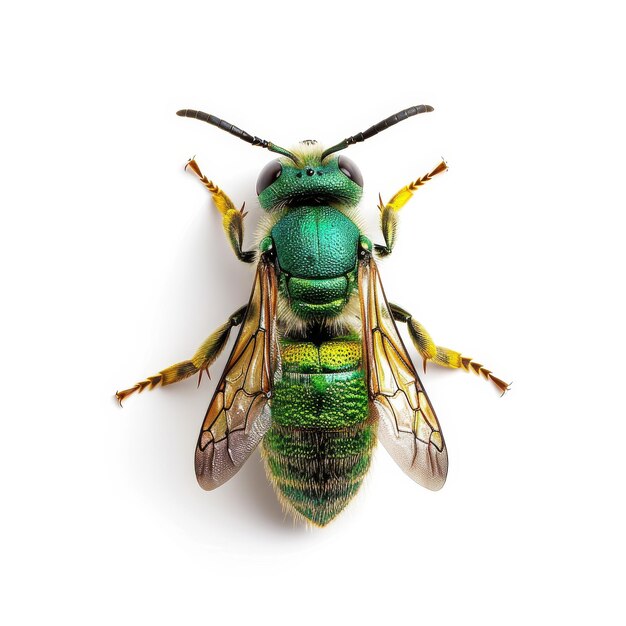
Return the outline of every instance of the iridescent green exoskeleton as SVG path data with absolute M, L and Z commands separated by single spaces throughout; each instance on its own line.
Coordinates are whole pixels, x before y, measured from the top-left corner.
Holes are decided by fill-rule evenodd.
M 324 526 L 336 516 L 356 494 L 370 465 L 372 451 L 378 439 L 409 477 L 433 491 L 443 487 L 447 472 L 447 452 L 439 423 L 397 329 L 396 322 L 405 323 L 414 344 L 425 363 L 474 371 L 492 381 L 503 393 L 509 386 L 480 364 L 452 350 L 436 345 L 424 327 L 402 308 L 387 301 L 373 256 L 391 255 L 395 243 L 398 212 L 421 185 L 446 169 L 445 162 L 401 189 L 386 203 L 380 202 L 380 224 L 385 244 L 373 246 L 359 225 L 357 209 L 363 190 L 363 177 L 351 159 L 336 153 L 416 114 L 432 111 L 432 107 L 422 105 L 408 108 L 325 150 L 316 141 L 304 141 L 291 151 L 252 135 L 216 117 L 196 110 L 179 110 L 178 115 L 206 121 L 244 140 L 281 155 L 259 174 L 256 190 L 260 206 L 267 212 L 256 250 L 243 251 L 244 212 L 190 160 L 188 165 L 208 190 L 223 217 L 224 230 L 238 259 L 258 265 L 250 299 L 204 342 L 191 359 L 172 366 L 116 395 L 120 401 L 135 392 L 180 381 L 209 368 L 226 344 L 232 327 L 241 327 L 225 369 L 207 411 L 196 448 L 196 475 L 203 489 L 215 489 L 235 474 L 260 442 L 267 473 L 286 509 L 314 524 Z

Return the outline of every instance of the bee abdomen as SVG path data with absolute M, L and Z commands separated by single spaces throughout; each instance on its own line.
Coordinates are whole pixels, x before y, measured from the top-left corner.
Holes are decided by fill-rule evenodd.
M 283 504 L 316 525 L 323 526 L 332 520 L 349 502 L 357 492 L 370 465 L 371 451 L 375 442 L 375 430 L 369 418 L 368 396 L 361 366 L 361 341 L 355 337 L 342 337 L 323 342 L 320 346 L 310 342 L 284 341 L 282 347 L 283 377 L 275 384 L 272 400 L 272 424 L 263 441 L 263 453 L 267 472 Z

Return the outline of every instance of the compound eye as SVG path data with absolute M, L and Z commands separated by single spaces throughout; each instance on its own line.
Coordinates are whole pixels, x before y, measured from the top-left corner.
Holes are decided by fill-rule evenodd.
M 282 166 L 278 159 L 267 164 L 260 173 L 256 185 L 256 193 L 259 195 L 279 178 L 282 173 Z
M 354 182 L 361 187 L 363 187 L 363 178 L 361 173 L 357 165 L 350 159 L 342 155 L 338 159 L 338 165 L 340 170 L 350 179 Z

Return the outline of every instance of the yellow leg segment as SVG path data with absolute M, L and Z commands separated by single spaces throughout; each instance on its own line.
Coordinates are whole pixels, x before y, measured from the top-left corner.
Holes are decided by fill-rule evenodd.
M 385 245 L 374 245 L 377 256 L 382 257 L 391 254 L 395 243 L 397 228 L 397 214 L 400 210 L 411 198 L 414 192 L 435 176 L 447 170 L 447 165 L 442 161 L 439 165 L 430 172 L 410 183 L 404 187 L 394 195 L 388 203 L 384 204 L 379 194 L 380 225 L 385 241 Z
M 120 404 L 129 396 L 136 392 L 140 393 L 147 388 L 151 390 L 160 385 L 164 386 L 179 382 L 195 374 L 200 372 L 199 383 L 203 372 L 206 371 L 208 376 L 208 368 L 217 358 L 226 344 L 231 330 L 234 326 L 238 326 L 243 320 L 247 306 L 243 306 L 232 315 L 228 321 L 211 334 L 199 348 L 191 359 L 177 363 L 144 380 L 125 390 L 116 392 L 116 397 Z
M 433 360 L 434 363 L 441 366 L 452 368 L 461 368 L 468 372 L 472 372 L 492 382 L 504 394 L 510 387 L 511 383 L 507 383 L 494 375 L 491 371 L 481 364 L 468 357 L 461 355 L 461 353 L 437 345 L 437 353 Z
M 242 251 L 243 239 L 243 220 L 247 213 L 244 213 L 245 202 L 240 210 L 236 208 L 231 199 L 212 181 L 207 178 L 201 171 L 196 161 L 192 158 L 187 163 L 185 169 L 188 168 L 196 174 L 204 186 L 211 194 L 215 205 L 222 215 L 223 228 L 236 255 L 240 260 L 249 263 L 254 261 L 255 257 L 255 251 Z
M 436 345 L 425 328 L 406 311 L 394 304 L 390 303 L 390 309 L 395 320 L 406 324 L 412 341 L 424 361 L 424 371 L 428 361 L 440 366 L 457 369 L 461 368 L 468 372 L 472 372 L 492 382 L 503 394 L 510 388 L 510 384 L 497 377 L 488 369 L 481 364 L 468 357 L 464 356 L 460 353 L 450 349 Z

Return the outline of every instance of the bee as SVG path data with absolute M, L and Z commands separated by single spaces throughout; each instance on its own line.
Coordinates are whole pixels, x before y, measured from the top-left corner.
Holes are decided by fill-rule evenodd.
M 237 310 L 199 348 L 191 358 L 171 366 L 125 390 L 115 393 L 120 403 L 133 393 L 179 382 L 195 374 L 203 375 L 223 350 L 234 327 L 240 330 L 204 418 L 195 453 L 195 470 L 200 487 L 213 490 L 235 475 L 259 443 L 266 472 L 283 506 L 296 517 L 324 527 L 342 511 L 357 493 L 369 468 L 374 446 L 378 440 L 410 478 L 432 491 L 440 489 L 446 480 L 448 461 L 445 441 L 435 412 L 400 335 L 397 324 L 403 324 L 424 363 L 472 371 L 491 381 L 503 394 L 510 386 L 481 364 L 453 350 L 436 345 L 427 330 L 409 312 L 387 300 L 374 257 L 390 256 L 395 244 L 399 212 L 417 189 L 448 168 L 444 162 L 398 191 L 387 203 L 379 199 L 380 225 L 384 244 L 373 245 L 360 228 L 357 209 L 363 193 L 363 176 L 355 163 L 339 152 L 409 118 L 433 110 L 429 105 L 409 107 L 326 149 L 310 139 L 289 150 L 253 135 L 213 115 L 190 109 L 178 111 L 179 116 L 207 122 L 255 146 L 260 146 L 280 156 L 263 167 L 256 184 L 257 201 L 266 212 L 256 250 L 243 250 L 245 208 L 238 209 L 228 195 L 203 174 L 194 158 L 186 166 L 205 186 L 222 216 L 223 229 L 238 260 L 257 265 L 249 302 Z

